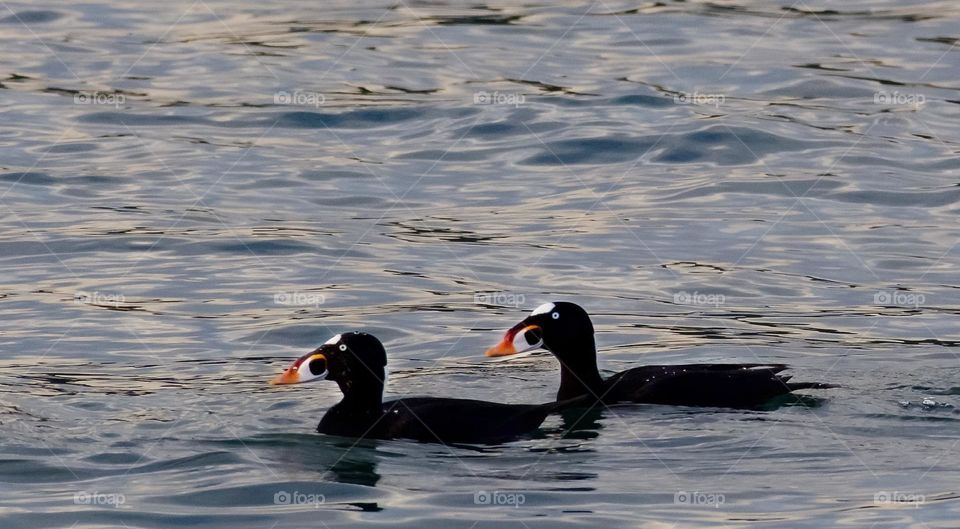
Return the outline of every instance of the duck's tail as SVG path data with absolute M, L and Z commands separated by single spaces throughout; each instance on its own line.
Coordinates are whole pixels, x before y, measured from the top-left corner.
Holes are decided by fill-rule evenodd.
M 840 385 L 826 383 L 814 382 L 787 382 L 786 384 L 788 388 L 792 391 L 804 389 L 827 389 L 840 388 Z

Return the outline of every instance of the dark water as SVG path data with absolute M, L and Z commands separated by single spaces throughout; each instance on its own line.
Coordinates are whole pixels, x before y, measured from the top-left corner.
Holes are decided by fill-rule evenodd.
M 0 304 L 0 524 L 3 528 L 572 527 L 960 527 L 960 358 L 957 354 L 960 67 L 960 5 L 948 1 L 568 3 L 530 5 L 428 2 L 200 2 L 8 2 L 0 15 Z M 606 410 L 570 436 L 555 417 L 533 438 L 493 447 L 450 447 L 402 442 L 355 442 L 311 433 L 323 411 L 339 398 L 332 383 L 273 389 L 264 383 L 295 357 L 340 331 L 363 328 L 382 337 L 391 356 L 390 395 L 427 394 L 532 403 L 552 398 L 558 381 L 557 364 L 548 354 L 495 363 L 480 354 L 529 309 L 553 298 L 577 301 L 594 313 L 603 369 L 617 370 L 644 363 L 771 361 L 791 363 L 796 380 L 823 380 L 844 386 L 768 412 L 637 406 Z

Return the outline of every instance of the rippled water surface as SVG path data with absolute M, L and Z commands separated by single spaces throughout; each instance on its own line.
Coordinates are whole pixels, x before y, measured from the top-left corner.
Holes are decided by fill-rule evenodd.
M 0 501 L 0 527 L 12 528 L 580 527 L 960 527 L 960 364 L 957 357 L 960 70 L 960 5 L 951 1 L 550 3 L 344 2 L 6 2 L 0 14 Z M 555 298 L 577 301 L 595 316 L 602 369 L 609 372 L 649 362 L 789 362 L 796 380 L 819 380 L 843 386 L 762 412 L 629 405 L 599 412 L 573 433 L 554 417 L 533 437 L 493 447 L 450 447 L 400 441 L 360 442 L 312 433 L 321 414 L 340 397 L 334 383 L 272 388 L 265 382 L 296 357 L 338 332 L 361 328 L 381 337 L 391 357 L 390 395 L 455 396 L 514 402 L 543 402 L 555 395 L 559 367 L 547 353 L 498 363 L 481 352 L 532 307 Z

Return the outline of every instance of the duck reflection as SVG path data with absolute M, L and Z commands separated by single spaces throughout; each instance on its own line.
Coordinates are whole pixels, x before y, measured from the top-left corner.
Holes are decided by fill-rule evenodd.
M 377 442 L 371 441 L 369 446 L 359 449 L 355 447 L 351 448 L 352 444 L 340 447 L 345 451 L 327 470 L 324 477 L 336 482 L 372 487 L 375 487 L 382 477 L 377 471 L 378 457 L 374 449 Z

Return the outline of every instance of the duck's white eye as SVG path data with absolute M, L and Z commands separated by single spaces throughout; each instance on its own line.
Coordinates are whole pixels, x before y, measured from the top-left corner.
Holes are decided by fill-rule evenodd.
M 341 351 L 345 351 L 347 350 L 347 346 L 344 344 L 340 344 L 339 346 L 339 350 Z
M 553 312 L 551 315 L 552 319 L 557 320 L 555 319 L 559 319 L 560 316 L 558 312 Z

